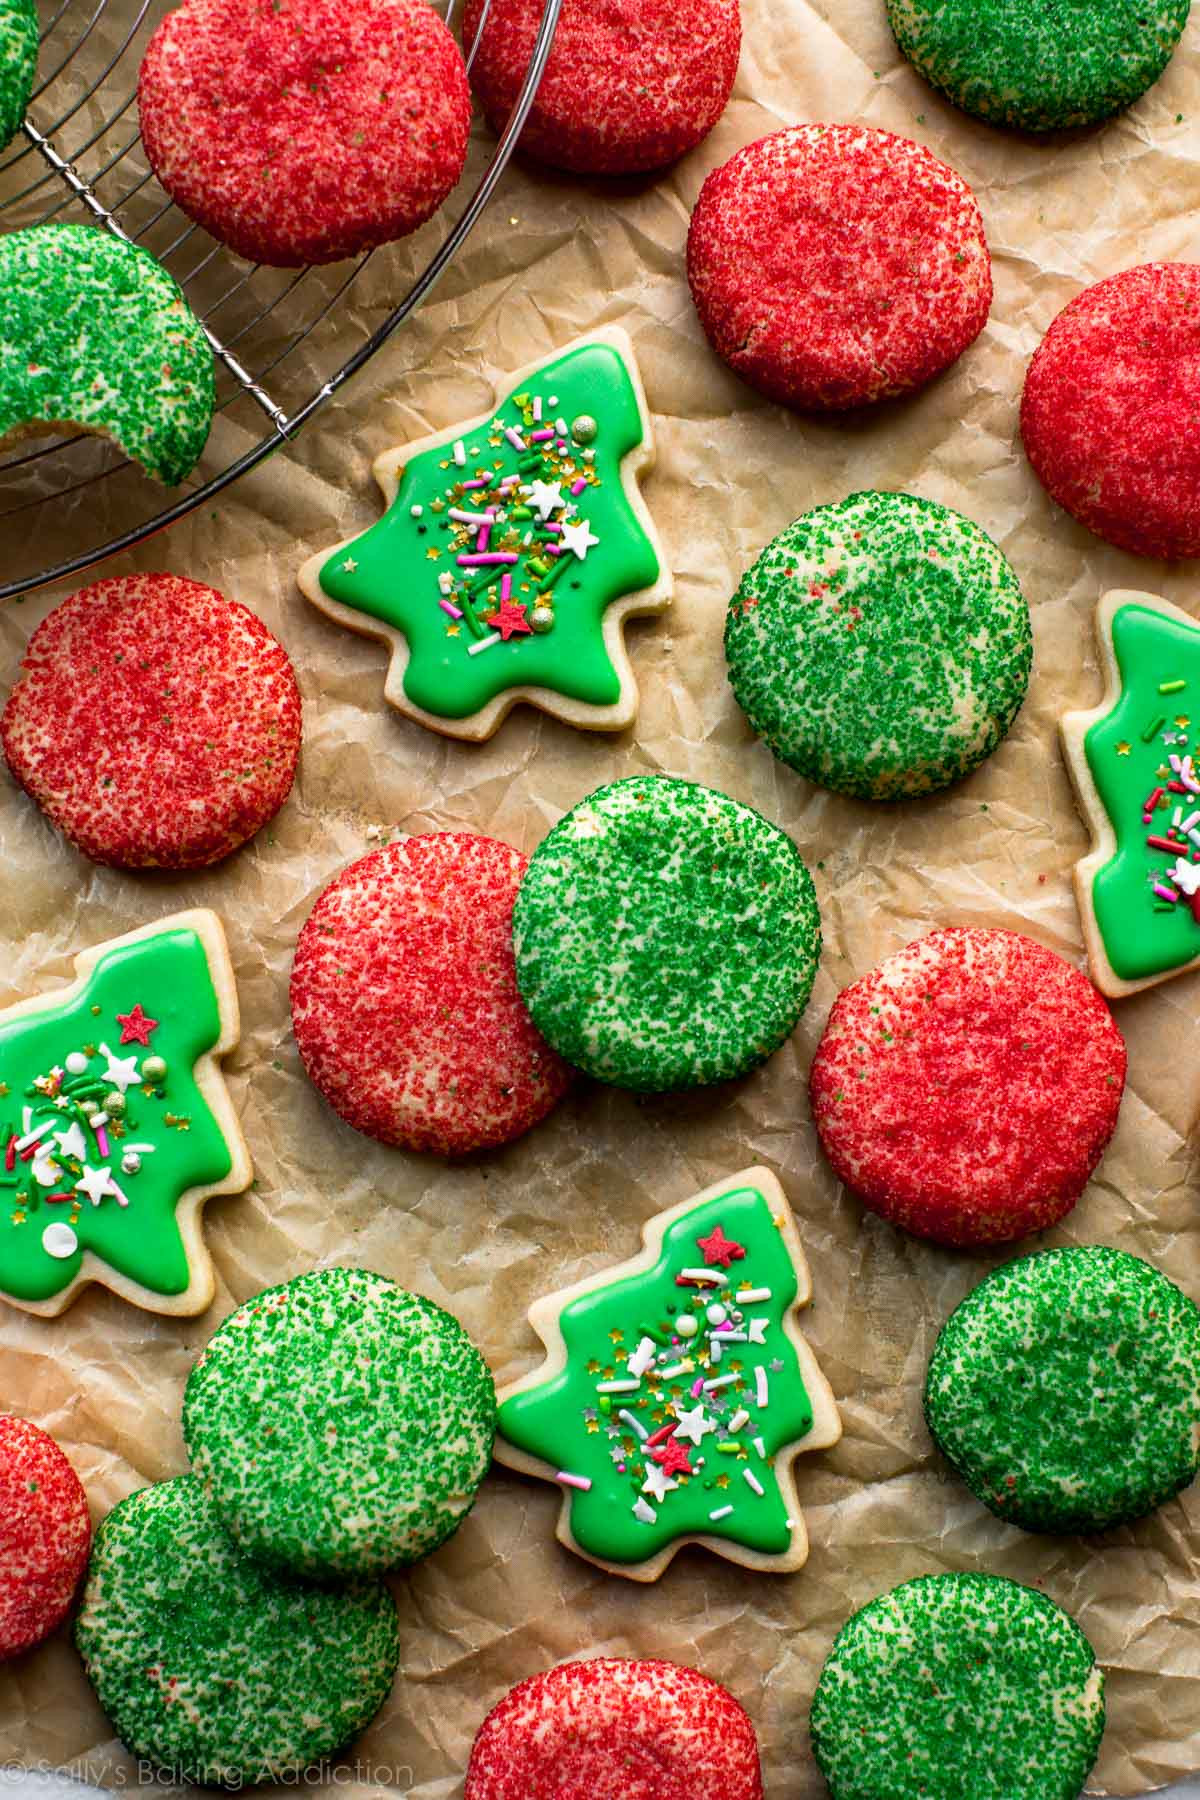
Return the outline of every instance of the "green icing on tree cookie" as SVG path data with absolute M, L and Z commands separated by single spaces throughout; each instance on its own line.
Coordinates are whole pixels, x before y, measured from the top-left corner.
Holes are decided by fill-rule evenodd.
M 570 1527 L 579 1549 L 599 1560 L 622 1564 L 643 1563 L 684 1537 L 719 1538 L 768 1556 L 788 1552 L 794 1527 L 771 1459 L 809 1434 L 815 1419 L 795 1345 L 783 1325 L 799 1291 L 795 1266 L 770 1204 L 757 1188 L 732 1186 L 667 1224 L 653 1266 L 639 1273 L 616 1273 L 612 1282 L 566 1300 L 557 1316 L 566 1350 L 562 1371 L 520 1387 L 501 1402 L 500 1438 L 542 1463 L 570 1496 Z
M 638 392 L 622 354 L 611 342 L 588 342 L 549 362 L 507 396 L 489 421 L 414 455 L 405 463 L 395 499 L 380 522 L 327 558 L 316 577 L 324 596 L 382 622 L 408 642 L 402 689 L 412 706 L 447 720 L 463 720 L 512 688 L 544 688 L 580 705 L 614 707 L 621 697 L 621 683 L 604 638 L 605 613 L 614 603 L 653 585 L 661 576 L 658 554 L 622 483 L 621 461 L 644 441 Z
M 116 1273 L 164 1297 L 186 1293 L 192 1276 L 175 1209 L 186 1190 L 222 1181 L 234 1166 L 230 1145 L 195 1081 L 194 1063 L 221 1038 L 220 1008 L 205 946 L 194 930 L 177 928 L 118 944 L 100 955 L 84 984 L 61 1001 L 0 1015 L 0 1294 L 27 1303 L 48 1301 L 75 1282 L 87 1251 Z
M 1115 832 L 1116 851 L 1093 875 L 1091 893 L 1096 922 L 1113 970 L 1122 980 L 1138 981 L 1182 967 L 1200 955 L 1200 776 L 1193 767 L 1193 744 L 1200 725 L 1200 628 L 1146 606 L 1131 603 L 1119 606 L 1111 616 L 1112 647 L 1122 685 L 1115 705 L 1086 732 L 1084 752 L 1099 798 Z

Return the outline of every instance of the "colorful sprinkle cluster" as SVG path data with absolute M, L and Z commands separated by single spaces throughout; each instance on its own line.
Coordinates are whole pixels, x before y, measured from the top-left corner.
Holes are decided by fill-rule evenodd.
M 47 1255 L 64 1260 L 78 1250 L 76 1227 L 84 1205 L 129 1207 L 127 1185 L 137 1180 L 145 1157 L 156 1154 L 157 1144 L 137 1138 L 140 1109 L 130 1090 L 149 1103 L 165 1101 L 168 1066 L 164 1058 L 153 1054 L 119 1054 L 129 1044 L 148 1050 L 159 1023 L 138 1003 L 126 1014 L 117 1014 L 118 1052 L 103 1041 L 83 1043 L 25 1087 L 20 1103 L 0 1081 L 0 1137 L 4 1144 L 0 1187 L 11 1191 L 13 1226 L 22 1226 L 45 1206 L 64 1209 L 44 1223 L 40 1238 Z M 163 1109 L 156 1120 L 169 1129 L 188 1131 L 191 1120 Z
M 477 442 L 458 437 L 438 466 L 448 474 L 442 493 L 428 504 L 429 522 L 417 523 L 418 534 L 439 539 L 426 547 L 426 559 L 435 564 L 449 557 L 451 566 L 437 570 L 436 603 L 447 617 L 446 635 L 454 639 L 467 629 L 472 655 L 515 637 L 552 631 L 564 576 L 600 542 L 580 508 L 587 489 L 599 485 L 591 446 L 598 433 L 597 421 L 586 413 L 569 422 L 553 415 L 559 396 L 522 393 L 513 396 L 514 414 L 497 413 Z M 413 503 L 410 516 L 421 522 L 427 512 L 423 503 Z M 351 574 L 357 565 L 350 556 L 340 566 Z
M 1159 703 L 1140 736 L 1152 754 L 1143 760 L 1153 763 L 1153 783 L 1142 802 L 1140 816 L 1146 849 L 1152 854 L 1146 879 L 1156 914 L 1184 904 L 1200 925 L 1200 785 L 1189 744 L 1190 716 L 1186 710 L 1174 711 L 1188 683 L 1172 676 L 1156 684 Z M 1126 738 L 1116 743 L 1117 756 L 1130 756 L 1135 748 Z
M 682 1536 L 717 1534 L 772 1555 L 788 1549 L 795 1521 L 788 1515 L 771 1459 L 812 1430 L 813 1410 L 783 1321 L 797 1294 L 795 1271 L 779 1227 L 761 1193 L 747 1189 L 723 1195 L 670 1226 L 653 1269 L 593 1290 L 568 1304 L 561 1318 L 569 1366 L 558 1379 L 511 1394 L 501 1406 L 500 1431 L 509 1441 L 543 1459 L 560 1485 L 572 1491 L 572 1529 L 581 1548 L 611 1561 L 639 1562 Z

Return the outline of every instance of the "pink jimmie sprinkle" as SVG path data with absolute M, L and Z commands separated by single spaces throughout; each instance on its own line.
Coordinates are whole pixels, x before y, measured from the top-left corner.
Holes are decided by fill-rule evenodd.
M 541 526 L 544 531 L 557 534 L 561 533 L 562 527 L 561 523 L 553 521 L 547 521 Z
M 516 552 L 489 552 L 482 554 L 460 554 L 456 559 L 459 566 L 491 566 L 514 565 L 520 560 Z
M 462 483 L 463 491 L 473 491 L 487 488 L 490 482 L 485 478 L 478 478 Z
M 442 599 L 439 603 L 443 611 L 447 613 L 450 617 L 456 620 L 461 620 L 464 615 L 461 609 L 447 599 Z
M 592 1486 L 592 1479 L 566 1471 L 558 1471 L 555 1477 L 556 1481 L 565 1486 L 577 1489 L 581 1491 L 589 1491 Z
M 503 479 L 498 485 L 498 492 L 502 494 L 508 492 L 514 487 L 521 485 L 521 477 L 518 475 L 511 475 Z
M 97 1144 L 102 1157 L 107 1158 L 111 1155 L 109 1142 L 105 1128 L 101 1125 L 96 1132 Z
M 512 574 L 506 571 L 501 578 L 500 591 L 500 595 L 502 603 L 510 600 L 512 593 Z
M 1156 882 L 1153 887 L 1153 891 L 1159 898 L 1172 904 L 1178 904 L 1179 894 L 1174 890 Z
M 570 491 L 573 496 L 577 496 L 585 490 L 588 484 L 585 477 L 580 476 L 571 484 Z
M 691 1388 L 691 1394 L 693 1398 L 699 1398 L 703 1391 L 704 1384 L 702 1378 L 697 1378 Z
M 480 529 L 476 542 L 476 551 L 483 552 L 487 551 L 490 545 L 491 526 L 485 526 Z
M 506 428 L 505 435 L 512 446 L 519 451 L 524 451 L 527 447 L 526 441 L 514 427 Z
M 546 428 L 530 434 L 529 443 L 538 443 L 551 440 L 556 436 L 553 428 Z

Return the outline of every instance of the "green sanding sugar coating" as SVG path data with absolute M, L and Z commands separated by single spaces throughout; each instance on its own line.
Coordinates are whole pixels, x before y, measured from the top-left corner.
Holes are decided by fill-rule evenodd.
M 112 437 L 122 451 L 165 485 L 178 485 L 194 466 L 206 443 L 214 404 L 213 356 L 202 330 L 174 279 L 152 256 L 98 228 L 48 224 L 0 236 L 0 437 L 39 424 L 73 426 Z
M 793 1030 L 811 992 L 821 948 L 820 918 L 812 880 L 790 838 L 754 810 L 702 785 L 663 777 L 638 775 L 596 790 L 563 818 L 535 852 L 519 889 L 512 919 L 518 986 L 540 1032 L 564 1058 L 603 1082 L 644 1091 L 673 1091 L 741 1076 L 767 1058 Z
M 450 1537 L 469 1510 L 491 1460 L 496 1421 L 495 1385 L 484 1360 L 456 1319 L 439 1306 L 368 1270 L 336 1267 L 311 1272 L 250 1299 L 224 1322 L 201 1355 L 187 1383 L 182 1427 L 192 1463 L 228 1529 L 247 1553 L 280 1567 L 322 1579 L 376 1572 L 423 1558 Z
M 924 1396 L 931 1434 L 975 1495 L 995 1513 L 1031 1531 L 1090 1533 L 1141 1517 L 1192 1483 L 1200 1466 L 1200 1315 L 1194 1303 L 1148 1262 L 1114 1249 L 1095 1247 L 1048 1250 L 1005 1265 L 980 1283 L 952 1314 L 935 1345 Z
M 1076 1624 L 1041 1593 L 987 1574 L 947 1574 L 920 1578 L 886 1593 L 853 1616 L 836 1638 L 813 1698 L 811 1725 L 814 1752 L 835 1800 L 1076 1800 L 1097 1755 L 1104 1727 L 1104 1683 L 1091 1646 Z
M 1190 0 L 887 0 L 888 15 L 899 47 L 920 72 L 954 104 L 994 124 L 1037 132 L 1098 122 L 1127 107 L 1158 79 L 1174 52 L 1189 16 Z
M 1029 610 L 1011 567 L 993 541 L 972 521 L 933 502 L 905 494 L 867 491 L 806 513 L 770 543 L 740 583 L 727 615 L 725 642 L 731 686 L 750 723 L 776 756 L 819 785 L 861 798 L 890 799 L 929 793 L 961 778 L 997 749 L 1025 697 L 1033 657 Z
M 389 1693 L 400 1655 L 395 1605 L 385 1584 L 370 1581 L 329 1589 L 276 1574 L 246 1558 L 226 1535 L 197 1481 L 185 1477 L 140 1490 L 116 1507 L 98 1531 L 75 1637 L 101 1706 L 128 1750 L 186 1782 L 238 1786 L 294 1774 L 345 1745 L 365 1727 Z
M 38 24 L 35 0 L 0 0 L 0 149 L 7 145 L 21 124 L 34 83 L 38 48 Z

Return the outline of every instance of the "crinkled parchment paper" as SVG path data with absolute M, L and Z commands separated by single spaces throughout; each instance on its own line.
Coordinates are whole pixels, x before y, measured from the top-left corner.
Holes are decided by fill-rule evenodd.
M 941 1321 L 994 1260 L 949 1254 L 897 1235 L 840 1190 L 820 1159 L 806 1101 L 805 1073 L 835 992 L 908 939 L 943 921 L 1019 927 L 1078 962 L 1082 951 L 1069 871 L 1085 844 L 1055 739 L 1057 715 L 1099 694 L 1090 613 L 1105 587 L 1149 587 L 1200 613 L 1195 566 L 1169 570 L 1107 549 L 1051 506 L 1020 453 L 1016 413 L 1024 365 L 1053 316 L 1084 284 L 1141 261 L 1200 253 L 1200 20 L 1160 84 L 1116 124 L 1041 144 L 997 133 L 949 109 L 898 57 L 877 0 L 745 0 L 746 39 L 734 103 L 710 140 L 659 182 L 602 185 L 517 170 L 433 301 L 297 442 L 208 511 L 105 571 L 164 567 L 216 584 L 255 607 L 290 648 L 305 692 L 305 746 L 296 792 L 274 826 L 222 867 L 189 879 L 139 878 L 96 869 L 68 850 L 5 776 L 0 777 L 0 1002 L 68 976 L 70 952 L 187 905 L 211 905 L 225 918 L 239 983 L 245 1035 L 227 1070 L 258 1172 L 252 1193 L 211 1204 L 208 1229 L 220 1290 L 208 1316 L 161 1322 L 94 1290 L 56 1322 L 0 1315 L 0 1400 L 56 1434 L 86 1480 L 97 1519 L 133 1488 L 183 1471 L 180 1392 L 195 1352 L 229 1309 L 262 1285 L 341 1259 L 378 1268 L 454 1309 L 506 1379 L 538 1356 L 524 1313 L 533 1297 L 632 1253 L 650 1213 L 758 1160 L 777 1171 L 793 1203 L 813 1267 L 815 1299 L 805 1326 L 844 1411 L 845 1441 L 798 1467 L 814 1550 L 803 1573 L 755 1579 L 711 1556 L 688 1552 L 650 1589 L 602 1575 L 555 1544 L 556 1491 L 498 1472 L 451 1544 L 396 1583 L 403 1666 L 390 1702 L 350 1757 L 346 1792 L 442 1800 L 457 1793 L 474 1729 L 510 1683 L 559 1659 L 604 1651 L 693 1661 L 732 1688 L 757 1722 L 771 1800 L 808 1800 L 824 1791 L 808 1750 L 807 1712 L 822 1657 L 847 1614 L 886 1587 L 924 1571 L 985 1568 L 1040 1586 L 1082 1623 L 1109 1674 L 1110 1726 L 1093 1784 L 1107 1794 L 1141 1793 L 1200 1764 L 1200 1488 L 1098 1543 L 1027 1536 L 990 1517 L 933 1455 L 918 1403 L 927 1356 Z M 297 933 L 323 883 L 391 831 L 472 828 L 532 849 L 562 812 L 595 785 L 644 769 L 697 778 L 757 806 L 791 833 L 815 872 L 827 943 L 814 999 L 792 1041 L 745 1083 L 690 1096 L 642 1099 L 584 1084 L 545 1125 L 505 1152 L 452 1167 L 377 1147 L 339 1123 L 305 1080 L 288 1028 L 287 975 Z M 637 729 L 614 739 L 576 732 L 522 709 L 483 747 L 453 744 L 391 714 L 382 701 L 385 651 L 319 617 L 292 585 L 300 561 L 378 516 L 369 467 L 377 452 L 487 407 L 493 379 L 603 320 L 631 331 L 655 417 L 659 463 L 645 490 L 678 577 L 674 612 L 629 632 L 642 699 Z M 754 742 L 726 687 L 720 635 L 727 596 L 760 546 L 804 509 L 870 485 L 907 489 L 962 509 L 996 537 L 1015 565 L 1033 608 L 1037 656 L 1031 694 L 1011 737 L 986 767 L 948 794 L 886 811 L 811 789 Z M 688 297 L 681 259 L 689 211 L 707 170 L 767 130 L 808 119 L 858 120 L 916 136 L 959 168 L 979 195 L 995 262 L 996 300 L 986 333 L 947 376 L 913 399 L 849 418 L 811 421 L 783 413 L 740 384 L 707 351 Z M 1195 975 L 1117 1005 L 1131 1054 L 1129 1085 L 1115 1142 L 1077 1209 L 1048 1242 L 1114 1244 L 1148 1257 L 1200 1297 L 1200 1208 L 1186 1139 L 1195 1100 Z M 0 1672 L 0 1759 L 67 1765 L 113 1783 L 137 1778 L 100 1713 L 66 1636 Z M 0 691 L 7 691 L 29 632 L 61 593 L 49 592 L 0 612 Z M 344 314 L 350 337 L 383 315 L 389 264 L 380 258 Z M 243 448 L 233 426 L 219 426 L 208 460 Z

